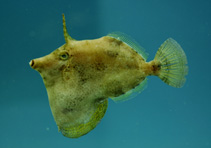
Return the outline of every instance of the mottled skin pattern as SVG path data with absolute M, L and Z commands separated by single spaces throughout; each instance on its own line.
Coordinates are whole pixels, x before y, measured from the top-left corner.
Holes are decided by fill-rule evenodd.
M 107 108 L 107 98 L 117 97 L 125 93 L 139 85 L 147 76 L 152 75 L 159 76 L 163 81 L 172 86 L 176 87 L 180 87 L 184 84 L 185 80 L 184 76 L 187 74 L 186 66 L 187 62 L 186 57 L 181 47 L 172 39 L 168 39 L 157 52 L 158 53 L 153 61 L 147 63 L 142 56 L 125 43 L 115 38 L 109 36 L 105 36 L 98 39 L 77 41 L 71 38 L 68 34 L 66 28 L 65 20 L 63 14 L 63 27 L 66 44 L 57 49 L 50 54 L 46 56 L 36 59 L 30 61 L 30 66 L 41 74 L 42 77 L 47 90 L 50 105 L 54 118 L 59 129 L 65 137 L 76 138 L 87 133 L 96 127 L 96 126 L 103 117 Z
M 99 103 L 110 97 L 116 97 L 132 89 L 144 80 L 149 73 L 146 73 L 150 67 L 139 54 L 126 44 L 111 37 L 106 36 L 101 38 L 93 40 L 75 41 L 73 40 L 57 49 L 50 54 L 44 57 L 33 60 L 32 68 L 33 68 L 40 72 L 45 84 L 47 91 L 52 112 L 58 126 L 59 127 L 74 125 L 79 122 L 89 119 L 96 107 L 96 103 Z M 65 59 L 60 58 L 63 54 L 67 54 L 69 58 Z

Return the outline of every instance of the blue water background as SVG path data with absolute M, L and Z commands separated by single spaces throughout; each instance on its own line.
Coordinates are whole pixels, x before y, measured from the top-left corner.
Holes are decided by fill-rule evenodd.
M 205 0 L 93 0 L 62 0 L 58 1 L 52 0 L 39 0 L 35 1 L 23 0 L 0 0 L 0 47 L 0 148 L 59 148 L 63 147 L 67 148 L 211 148 L 211 72 L 210 68 L 211 42 L 211 0 Z M 109 106 L 105 116 L 97 127 L 88 134 L 78 139 L 70 139 L 63 136 L 59 133 L 50 110 L 46 91 L 40 75 L 27 64 L 31 59 L 47 55 L 55 49 L 64 44 L 62 25 L 62 13 L 65 13 L 66 17 L 68 30 L 72 37 L 78 40 L 87 39 L 95 39 L 114 31 L 121 31 L 131 36 L 146 49 L 149 54 L 148 61 L 152 60 L 157 50 L 163 41 L 170 37 L 178 41 L 183 48 L 187 56 L 189 68 L 189 73 L 187 77 L 187 81 L 183 88 L 179 89 L 168 86 L 156 77 L 148 77 L 148 87 L 134 99 L 121 103 L 115 103 L 109 99 Z

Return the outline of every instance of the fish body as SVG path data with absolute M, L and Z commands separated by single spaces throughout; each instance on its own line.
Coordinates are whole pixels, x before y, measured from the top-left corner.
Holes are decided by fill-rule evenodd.
M 40 58 L 35 59 L 30 61 L 30 66 L 39 72 L 42 77 L 47 90 L 51 110 L 59 130 L 65 136 L 71 138 L 77 138 L 89 132 L 94 129 L 103 117 L 107 109 L 108 103 L 108 97 L 115 101 L 122 101 L 127 100 L 129 95 L 135 91 L 141 91 L 146 83 L 146 77 L 152 75 L 160 77 L 165 83 L 175 87 L 182 87 L 185 81 L 185 75 L 187 75 L 187 60 L 184 52 L 178 43 L 171 38 L 166 40 L 159 49 L 153 61 L 146 62 L 147 57 L 145 53 L 139 45 L 127 36 L 121 33 L 113 33 L 98 39 L 77 41 L 68 35 L 66 28 L 65 19 L 63 14 L 63 23 L 64 35 L 66 43 L 48 55 Z

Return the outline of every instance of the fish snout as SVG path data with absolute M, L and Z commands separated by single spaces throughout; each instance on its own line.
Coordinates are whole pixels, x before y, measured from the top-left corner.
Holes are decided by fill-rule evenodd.
M 43 62 L 46 61 L 42 58 L 36 58 L 38 59 L 34 59 L 29 62 L 30 67 L 38 71 L 39 71 L 44 68 L 45 63 Z
M 34 64 L 34 60 L 31 60 L 29 63 L 29 64 L 33 69 Z
M 56 64 L 54 59 L 53 59 L 51 55 L 48 55 L 46 56 L 34 59 L 32 59 L 29 63 L 30 67 L 34 69 L 39 72 L 43 71 L 44 70 L 48 70 L 53 69 Z

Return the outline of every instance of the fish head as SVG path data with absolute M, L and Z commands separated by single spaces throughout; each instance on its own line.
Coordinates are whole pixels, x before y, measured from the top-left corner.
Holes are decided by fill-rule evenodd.
M 34 59 L 29 62 L 29 64 L 31 67 L 32 68 L 39 72 L 42 77 L 45 84 L 46 85 L 48 85 L 48 82 L 51 83 L 54 81 L 55 81 L 60 78 L 65 78 L 64 73 L 68 73 L 70 70 L 70 66 L 71 48 L 71 44 L 76 40 L 72 38 L 71 38 L 67 31 L 66 26 L 64 15 L 63 16 L 63 29 L 65 41 L 66 43 L 48 55 L 47 55 L 43 57 Z M 48 79 L 49 78 L 51 79 Z
M 67 71 L 68 65 L 68 63 L 70 55 L 69 51 L 65 49 L 65 45 L 67 44 L 64 44 L 64 45 L 54 51 L 48 55 L 38 58 L 31 60 L 29 64 L 31 67 L 32 68 L 39 72 L 44 80 L 48 77 L 50 76 L 54 78 L 55 79 L 56 77 L 60 77 L 62 76 L 62 72 L 65 68 Z

